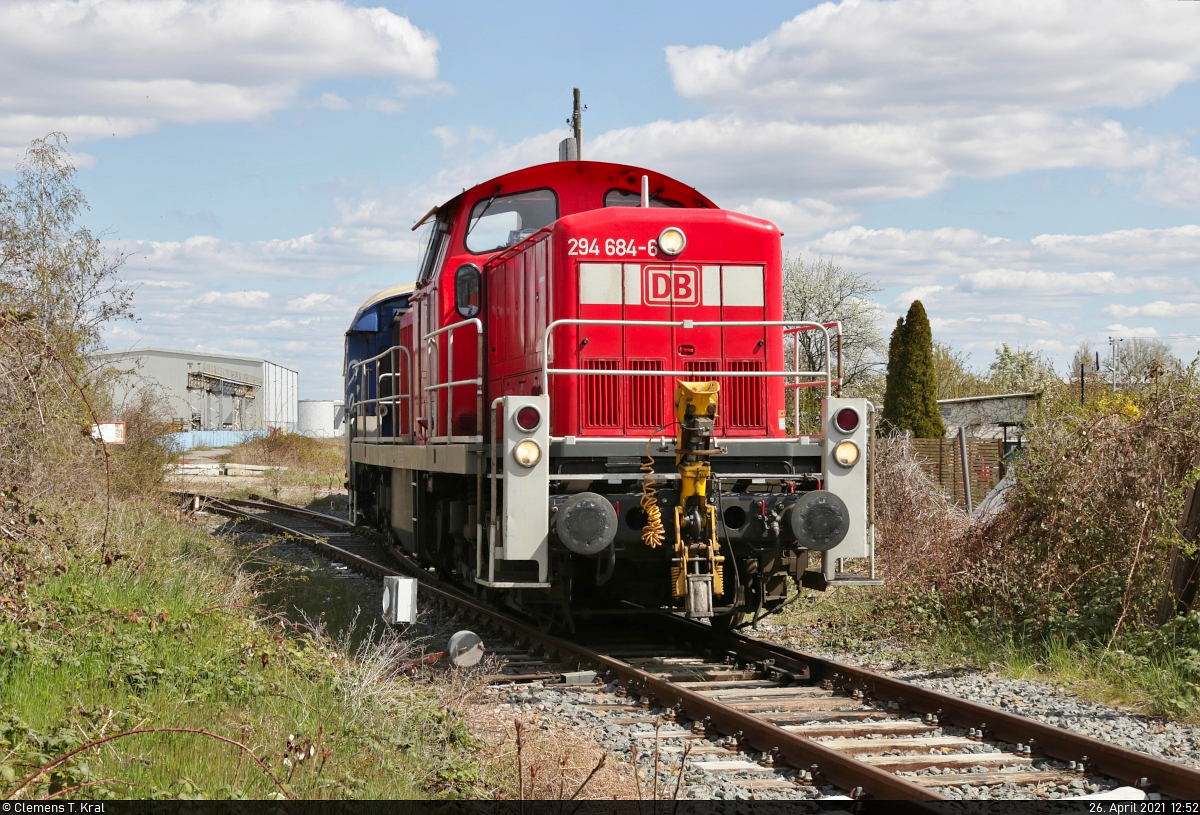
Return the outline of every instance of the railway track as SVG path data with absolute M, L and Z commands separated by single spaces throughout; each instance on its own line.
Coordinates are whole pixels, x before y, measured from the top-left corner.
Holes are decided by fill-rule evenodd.
M 723 633 L 674 615 L 644 611 L 613 626 L 613 617 L 592 616 L 567 640 L 479 603 L 343 520 L 268 499 L 234 500 L 181 492 L 192 510 L 212 512 L 291 536 L 351 568 L 377 576 L 405 574 L 418 577 L 425 600 L 452 607 L 472 618 L 493 643 L 488 650 L 508 660 L 502 682 L 544 682 L 543 693 L 558 689 L 593 713 L 598 725 L 629 727 L 633 738 L 670 753 L 686 749 L 693 768 L 728 777 L 749 790 L 805 786 L 840 789 L 852 798 L 933 801 L 980 788 L 1001 787 L 1035 798 L 1067 785 L 1077 792 L 1083 783 L 1125 784 L 1168 799 L 1200 800 L 1200 771 L 991 707 L 736 633 Z M 632 637 L 613 634 L 637 628 Z

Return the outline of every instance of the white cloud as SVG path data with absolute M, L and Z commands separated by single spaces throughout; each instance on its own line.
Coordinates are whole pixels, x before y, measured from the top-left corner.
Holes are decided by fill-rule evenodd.
M 1025 339 L 1019 329 L 1029 329 L 1039 334 L 1050 333 L 1064 334 L 1073 331 L 1073 325 L 1057 323 L 1040 318 L 1027 316 L 1020 313 L 1002 312 L 1000 313 L 955 317 L 930 317 L 931 328 L 937 331 L 954 331 L 977 332 L 986 327 L 995 330 L 998 326 L 1011 338 Z
M 347 304 L 345 300 L 326 293 L 311 293 L 288 301 L 286 310 L 294 312 L 308 312 L 316 310 L 323 311 L 346 308 Z
M 996 268 L 960 275 L 959 279 L 964 290 L 978 292 L 1012 291 L 1018 290 L 1034 294 L 1100 294 L 1127 293 L 1145 289 L 1161 289 L 1172 285 L 1172 278 L 1120 277 L 1112 272 L 1047 272 L 1039 269 L 1021 270 Z
M 1194 302 L 1187 302 L 1174 304 L 1160 300 L 1140 306 L 1133 306 L 1118 304 L 1112 304 L 1104 308 L 1105 313 L 1120 319 L 1126 319 L 1132 317 L 1149 317 L 1167 319 L 1194 318 L 1200 317 L 1200 303 Z
M 197 298 L 201 304 L 215 304 L 226 305 L 243 308 L 254 308 L 264 305 L 271 296 L 267 291 L 246 291 L 228 292 L 210 291 Z
M 662 121 L 609 131 L 596 137 L 588 149 L 589 158 L 652 167 L 687 180 L 713 197 L 721 195 L 745 198 L 758 195 L 790 200 L 799 189 L 827 200 L 861 201 L 921 196 L 944 187 L 951 172 L 930 148 L 934 146 L 919 125 L 887 124 L 842 124 L 828 127 L 810 123 L 756 122 L 733 114 L 679 122 Z
M 1187 4 L 1123 0 L 997 3 L 986 0 L 845 0 L 804 11 L 762 39 L 741 48 L 672 46 L 665 51 L 677 92 L 707 107 L 709 115 L 685 122 L 657 122 L 603 134 L 594 142 L 593 153 L 668 169 L 685 168 L 714 194 L 794 199 L 797 190 L 834 202 L 920 197 L 945 187 L 955 174 L 985 179 L 1041 168 L 1098 167 L 1118 171 L 1147 171 L 1181 150 L 1176 141 L 1126 129 L 1118 120 L 1088 112 L 1097 108 L 1132 107 L 1156 100 L 1199 73 L 1200 14 Z M 1194 200 L 1196 192 L 1166 171 L 1148 182 L 1146 196 L 1182 202 Z
M 1108 331 L 1115 332 L 1116 336 L 1131 337 L 1156 337 L 1160 336 L 1158 330 L 1154 326 L 1131 327 L 1119 323 L 1105 326 Z
M 131 284 L 156 288 L 179 289 L 190 288 L 192 284 L 186 281 L 172 280 L 139 279 L 130 281 Z
M 353 106 L 347 100 L 335 93 L 327 92 L 321 95 L 314 103 L 315 106 L 327 109 L 340 111 L 349 109 Z
M 758 198 L 750 204 L 739 207 L 738 211 L 769 220 L 788 236 L 801 237 L 817 232 L 848 225 L 858 219 L 860 213 L 816 199 L 808 198 L 792 201 Z
M 1193 156 L 1180 155 L 1169 158 L 1161 168 L 1147 172 L 1144 184 L 1137 197 L 1140 201 L 1170 208 L 1200 208 L 1200 160 Z
M 299 103 L 305 88 L 315 81 L 344 78 L 373 78 L 421 84 L 436 79 L 438 40 L 385 8 L 361 8 L 336 0 L 60 0 L 0 3 L 0 74 L 10 78 L 0 99 L 0 143 L 10 151 L 51 130 L 67 131 L 76 141 L 114 135 L 125 136 L 152 130 L 162 121 L 186 123 L 247 120 Z M 316 103 L 337 108 L 340 97 L 326 93 Z
M 431 132 L 438 137 L 444 150 L 451 151 L 461 147 L 469 151 L 475 144 L 492 145 L 496 140 L 495 130 L 475 125 L 464 127 L 441 126 L 433 128 Z
M 1042 234 L 1025 241 L 992 236 L 970 229 L 907 230 L 898 228 L 870 229 L 858 225 L 828 233 L 799 245 L 803 254 L 833 257 L 848 266 L 879 276 L 883 281 L 924 286 L 940 275 L 961 276 L 964 289 L 1005 285 L 1006 276 L 1010 285 L 1048 293 L 1058 291 L 1113 293 L 1176 286 L 1193 287 L 1190 275 L 1200 268 L 1200 224 L 1167 228 L 1119 230 L 1094 234 Z
M 1118 230 L 1105 233 L 1042 235 L 1026 240 L 1001 238 L 971 229 L 908 230 L 896 228 L 874 230 L 854 226 L 791 244 L 803 257 L 823 257 L 843 267 L 867 274 L 885 288 L 883 296 L 901 311 L 913 299 L 923 300 L 937 338 L 964 350 L 987 351 L 1004 342 L 1030 345 L 1057 357 L 1070 357 L 1072 343 L 1102 334 L 1105 319 L 1146 322 L 1153 325 L 1130 328 L 1122 323 L 1106 331 L 1131 336 L 1195 333 L 1194 322 L 1200 315 L 1200 226 L 1187 225 L 1173 228 Z M 887 331 L 892 327 L 883 320 L 880 325 Z M 1188 355 L 1182 344 L 1176 353 Z M 1170 302 L 1161 299 L 1170 291 Z
M 679 93 L 717 109 L 741 111 L 755 116 L 836 120 L 912 118 L 915 113 L 955 118 L 1009 110 L 1076 110 L 1100 106 L 1132 107 L 1160 98 L 1180 83 L 1196 77 L 1200 58 L 1200 14 L 1187 4 L 1157 2 L 1153 0 L 1079 0 L 1050 3 L 1030 0 L 996 3 L 989 0 L 848 0 L 838 4 L 826 3 L 802 13 L 763 39 L 735 51 L 711 45 L 667 48 L 667 61 Z
M 946 287 L 939 285 L 928 285 L 915 287 L 904 292 L 896 298 L 894 302 L 905 307 L 909 306 L 915 300 L 927 301 L 932 296 L 944 290 Z
M 1190 224 L 1176 227 L 1153 229 L 1139 228 L 1089 235 L 1039 235 L 1030 242 L 1040 250 L 1063 261 L 1093 265 L 1106 264 L 1119 265 L 1140 271 L 1164 267 L 1191 270 L 1200 265 L 1200 225 Z
M 114 247 L 132 255 L 129 268 L 161 271 L 167 268 L 183 277 L 203 276 L 207 278 L 252 275 L 297 278 L 338 278 L 382 264 L 407 265 L 415 261 L 418 249 L 417 237 L 407 228 L 412 224 L 407 218 L 385 224 L 381 217 L 370 223 L 364 212 L 373 209 L 374 203 L 362 203 L 342 221 L 322 230 L 293 238 L 244 242 L 230 241 L 206 235 L 196 235 L 181 241 L 127 241 L 114 243 Z

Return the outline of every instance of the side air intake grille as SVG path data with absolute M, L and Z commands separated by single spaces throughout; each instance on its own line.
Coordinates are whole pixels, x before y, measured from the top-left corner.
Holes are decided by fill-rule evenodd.
M 629 376 L 629 393 L 627 425 L 631 427 L 640 427 L 657 428 L 664 424 L 664 416 L 663 377 L 651 376 Z M 628 369 L 639 371 L 664 371 L 663 360 L 630 360 Z
M 607 375 L 600 376 L 584 376 L 582 386 L 583 425 L 587 427 L 600 428 L 618 428 L 620 424 L 620 400 L 618 396 L 620 377 Z M 620 370 L 620 360 L 593 360 L 585 360 L 584 367 L 589 370 Z

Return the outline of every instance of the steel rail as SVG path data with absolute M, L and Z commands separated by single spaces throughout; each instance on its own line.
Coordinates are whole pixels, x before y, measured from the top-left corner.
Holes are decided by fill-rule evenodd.
M 753 654 L 760 660 L 775 659 L 801 660 L 809 665 L 812 678 L 819 681 L 828 680 L 845 688 L 860 690 L 877 700 L 898 702 L 918 713 L 933 713 L 943 722 L 969 728 L 982 728 L 990 736 L 1009 743 L 1033 743 L 1040 754 L 1063 761 L 1078 761 L 1086 755 L 1088 771 L 1136 784 L 1144 779 L 1161 794 L 1180 800 L 1200 800 L 1200 771 L 1182 764 L 1159 758 L 999 709 L 879 674 L 869 670 L 801 652 L 741 634 L 714 632 L 709 628 L 673 615 L 663 615 L 663 621 L 677 633 L 700 633 L 728 649 Z
M 251 499 L 218 499 L 225 503 L 237 506 L 248 506 L 297 515 L 324 525 L 339 529 L 356 529 L 357 527 L 350 521 L 323 513 L 288 504 L 262 496 L 252 495 Z
M 787 678 L 828 681 L 841 690 L 858 690 L 879 701 L 896 702 L 917 713 L 936 714 L 939 721 L 963 727 L 981 727 L 994 739 L 1014 743 L 1032 743 L 1040 755 L 1064 761 L 1079 761 L 1087 755 L 1087 770 L 1149 789 L 1179 800 L 1200 800 L 1200 770 L 1119 746 L 992 707 L 738 633 L 722 632 L 666 612 L 648 614 L 649 620 L 677 640 L 692 640 L 713 651 L 733 651 L 741 661 L 757 664 Z M 815 764 L 828 782 L 849 791 L 861 786 L 864 796 L 913 802 L 946 800 L 933 790 L 864 763 L 821 744 L 606 655 L 542 631 L 531 624 L 488 607 L 434 576 L 402 553 L 390 551 L 405 569 L 398 571 L 342 549 L 319 538 L 233 507 L 234 499 L 217 499 L 201 495 L 205 509 L 249 521 L 301 538 L 366 571 L 380 575 L 407 575 L 418 577 L 420 590 L 437 601 L 454 605 L 516 637 L 538 645 L 568 668 L 602 670 L 696 721 L 705 722 L 724 735 L 736 735 L 751 748 L 775 753 L 790 766 L 805 770 Z M 318 513 L 267 499 L 237 503 L 308 518 Z M 340 528 L 344 521 L 325 516 Z
M 543 632 L 528 623 L 512 618 L 444 586 L 442 582 L 407 558 L 393 552 L 420 580 L 420 589 L 492 623 L 513 634 L 538 644 L 561 662 L 579 669 L 605 670 L 660 700 L 664 706 L 681 710 L 694 721 L 709 722 L 719 731 L 729 735 L 740 733 L 747 744 L 767 753 L 778 747 L 777 755 L 793 767 L 806 769 L 815 764 L 829 783 L 847 790 L 862 789 L 864 796 L 901 801 L 947 800 L 932 790 L 828 748 L 817 742 L 786 731 L 777 726 L 613 658 Z
M 219 499 L 203 495 L 201 509 L 263 527 L 291 536 L 299 538 L 377 576 L 401 576 L 403 573 L 362 557 L 330 543 L 324 539 L 278 523 L 253 513 L 238 509 L 233 503 L 236 500 L 242 504 L 255 504 L 255 502 L 243 501 L 236 499 Z M 292 511 L 276 506 L 260 505 L 274 511 Z M 308 511 L 300 510 L 307 515 Z
M 710 722 L 718 731 L 731 735 L 741 733 L 744 740 L 754 748 L 769 752 L 776 748 L 780 758 L 795 767 L 807 769 L 815 764 L 829 783 L 847 790 L 861 788 L 865 796 L 906 801 L 945 800 L 936 792 L 782 729 L 775 725 L 638 669 L 629 664 L 543 632 L 532 625 L 503 614 L 453 590 L 408 558 L 393 552 L 410 574 L 418 578 L 420 590 L 522 638 L 537 643 L 564 663 L 578 668 L 602 669 L 656 697 L 666 706 L 680 710 L 696 721 Z M 204 509 L 265 526 L 301 538 L 363 569 L 382 576 L 403 573 L 353 554 L 324 540 L 239 509 L 221 499 L 202 495 Z M 286 512 L 284 507 L 269 506 L 272 510 Z

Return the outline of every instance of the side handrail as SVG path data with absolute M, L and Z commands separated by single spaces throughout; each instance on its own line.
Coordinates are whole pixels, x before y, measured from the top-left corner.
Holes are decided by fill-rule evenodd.
M 484 270 L 499 264 L 517 255 L 548 237 L 553 232 L 553 224 L 543 227 L 532 233 L 520 241 L 490 257 L 483 265 Z
M 820 324 L 826 329 L 834 329 L 837 337 L 837 376 L 832 382 L 837 388 L 837 395 L 841 397 L 842 385 L 842 325 L 839 320 Z M 801 326 L 784 329 L 783 335 L 792 334 L 793 371 L 799 374 L 799 340 L 800 334 L 814 329 L 813 326 Z M 792 391 L 793 414 L 798 423 L 800 413 L 801 389 L 821 384 L 812 382 L 797 382 L 795 383 L 785 383 L 784 388 Z M 830 364 L 829 341 L 829 332 L 825 331 L 826 369 Z
M 414 431 L 411 396 L 412 370 L 411 353 L 405 345 L 395 345 L 374 356 L 352 365 L 350 403 L 347 407 L 347 415 L 353 419 L 366 417 L 366 408 L 371 405 L 390 405 L 393 417 L 393 427 L 391 435 L 387 437 L 392 440 L 401 439 L 411 442 Z M 401 354 L 405 360 L 410 384 L 409 393 L 399 393 L 401 370 L 379 372 L 379 362 L 394 355 L 397 363 Z M 402 400 L 408 408 L 409 418 L 407 434 L 398 434 L 399 404 Z M 369 374 L 367 366 L 374 366 L 375 396 L 367 399 L 366 385 Z M 386 396 L 380 396 L 382 382 L 389 379 L 394 380 L 393 393 Z M 356 436 L 357 422 L 351 421 L 349 434 L 352 438 Z M 384 439 L 381 428 L 378 424 L 374 435 L 377 440 Z
M 429 372 L 431 383 L 423 388 L 424 399 L 429 400 L 433 393 L 433 410 L 427 412 L 432 418 L 429 441 L 433 443 L 478 442 L 483 441 L 483 401 L 484 367 L 483 326 L 481 318 L 470 318 L 443 327 L 424 335 L 422 341 L 425 347 L 425 357 Z M 474 378 L 454 380 L 453 367 L 454 358 L 453 351 L 455 330 L 472 325 L 476 332 L 476 374 Z M 472 384 L 476 385 L 476 434 L 454 436 L 453 431 L 453 402 L 454 388 Z M 440 369 L 439 348 L 440 338 L 444 334 L 447 338 L 447 382 L 438 382 Z M 437 402 L 436 391 L 447 390 L 445 435 L 441 434 L 441 414 Z

